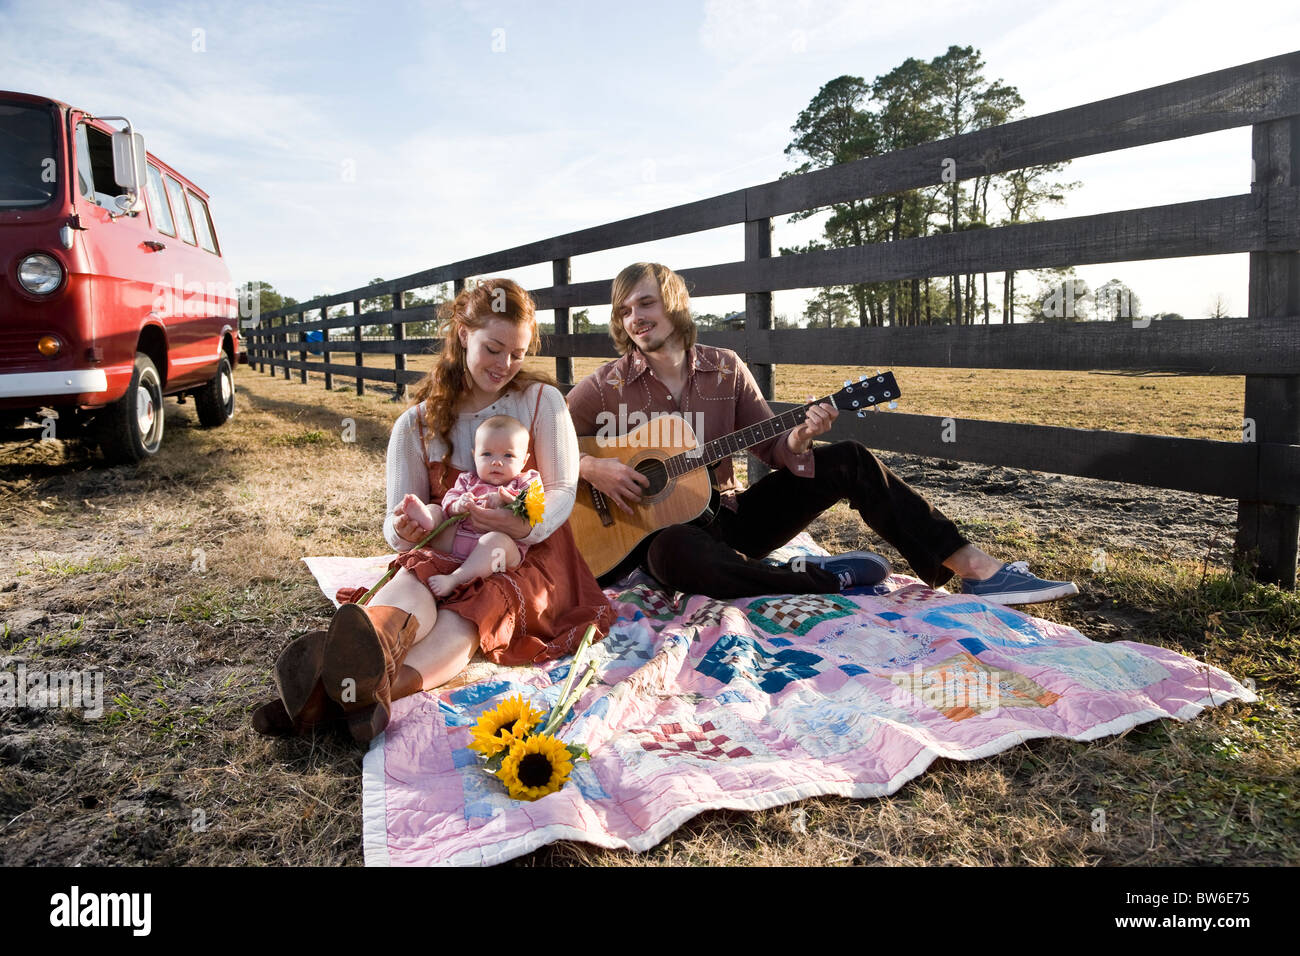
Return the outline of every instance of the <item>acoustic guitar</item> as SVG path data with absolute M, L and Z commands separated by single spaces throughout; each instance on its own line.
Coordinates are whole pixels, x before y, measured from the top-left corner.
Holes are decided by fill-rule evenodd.
M 600 577 L 618 566 L 648 535 L 671 525 L 692 522 L 704 513 L 714 495 L 707 467 L 725 458 L 798 427 L 805 419 L 808 406 L 830 402 L 842 411 L 855 411 L 860 416 L 881 403 L 893 403 L 900 395 L 893 373 L 886 372 L 849 381 L 832 395 L 792 409 L 764 421 L 700 444 L 687 421 L 674 413 L 655 417 L 617 437 L 579 437 L 580 452 L 597 457 L 617 459 L 647 477 L 649 483 L 630 516 L 583 479 L 569 520 L 578 549 L 595 576 Z

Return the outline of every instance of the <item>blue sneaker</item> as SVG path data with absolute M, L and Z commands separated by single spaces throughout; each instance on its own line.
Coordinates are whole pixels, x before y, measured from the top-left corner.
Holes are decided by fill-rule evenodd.
M 1005 563 L 1000 570 L 988 579 L 976 581 L 963 578 L 961 593 L 978 596 L 992 603 L 1010 605 L 1039 603 L 1078 594 L 1078 587 L 1072 582 L 1052 581 L 1041 579 L 1029 572 L 1027 562 Z
M 882 583 L 891 573 L 890 563 L 883 557 L 867 551 L 854 551 L 832 556 L 806 555 L 791 559 L 790 565 L 797 570 L 801 569 L 798 563 L 801 559 L 807 565 L 819 566 L 835 574 L 840 582 L 841 591 L 856 587 L 870 587 Z

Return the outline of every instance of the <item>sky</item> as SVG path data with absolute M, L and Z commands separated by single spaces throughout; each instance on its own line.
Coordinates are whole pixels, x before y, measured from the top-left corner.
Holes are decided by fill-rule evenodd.
M 1015 85 L 1033 116 L 1292 51 L 1300 35 L 1300 4 L 1248 0 L 1001 2 L 682 0 L 644 4 L 596 2 L 308 3 L 86 2 L 0 0 L 0 89 L 44 94 L 93 113 L 128 115 L 154 153 L 210 193 L 213 218 L 235 281 L 262 280 L 301 300 L 776 179 L 796 165 L 784 152 L 796 117 L 825 82 L 846 73 L 872 80 L 910 57 L 930 60 L 955 44 L 979 49 L 987 77 Z M 1245 193 L 1251 178 L 1248 128 L 1074 161 L 1065 176 L 1083 183 L 1049 219 Z M 1235 316 L 1246 311 L 1246 255 L 1079 267 L 1093 288 L 1116 276 L 1135 291 L 1145 311 L 1203 317 L 1219 295 Z M 655 259 L 681 269 L 743 259 L 743 227 L 737 226 L 574 258 L 573 281 L 606 280 L 631 261 Z M 773 248 L 806 241 L 818 232 L 816 220 L 790 224 L 777 219 Z M 509 273 L 532 288 L 551 284 L 549 263 Z M 775 311 L 798 318 L 808 292 L 775 295 Z M 742 296 L 696 300 L 697 313 L 742 309 Z

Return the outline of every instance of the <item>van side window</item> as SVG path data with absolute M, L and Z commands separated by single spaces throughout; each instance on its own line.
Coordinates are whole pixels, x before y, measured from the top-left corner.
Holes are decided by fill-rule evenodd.
M 197 195 L 187 190 L 193 221 L 197 230 L 199 243 L 202 248 L 211 253 L 219 255 L 210 221 L 209 212 L 205 202 Z
M 154 216 L 154 223 L 159 232 L 169 236 L 176 236 L 175 224 L 164 191 L 161 174 L 155 166 L 149 164 L 147 168 L 147 180 L 146 189 L 148 204 Z
M 117 185 L 114 177 L 112 143 L 109 135 L 85 123 L 80 123 L 77 132 L 77 150 L 79 187 L 83 197 L 113 212 L 119 212 L 113 199 L 122 193 L 122 188 Z
M 173 213 L 179 225 L 181 238 L 186 242 L 192 245 L 197 245 L 194 228 L 189 216 L 189 212 L 185 201 L 184 190 L 180 183 L 169 175 L 165 179 L 167 193 L 171 201 Z
M 76 157 L 78 190 L 81 197 L 91 202 L 95 202 L 94 191 L 93 166 L 91 161 L 88 142 L 86 125 L 82 123 L 77 125 L 76 136 Z

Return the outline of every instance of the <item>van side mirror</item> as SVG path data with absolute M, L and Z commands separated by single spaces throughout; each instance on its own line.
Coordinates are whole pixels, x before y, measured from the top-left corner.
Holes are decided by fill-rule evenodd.
M 146 154 L 143 136 L 133 131 L 129 130 L 115 132 L 112 136 L 114 175 L 115 182 L 127 191 L 130 205 L 123 207 L 123 212 L 136 211 L 141 207 L 141 198 L 146 179 Z

